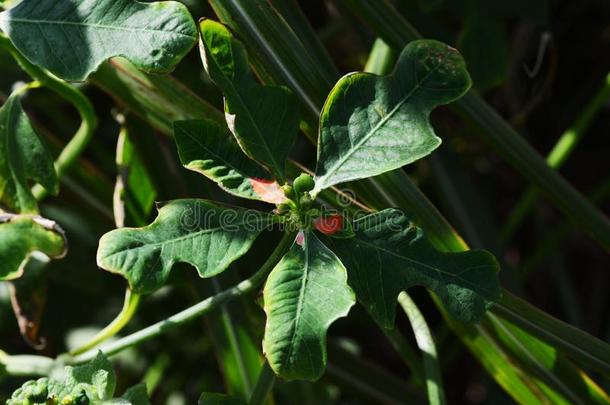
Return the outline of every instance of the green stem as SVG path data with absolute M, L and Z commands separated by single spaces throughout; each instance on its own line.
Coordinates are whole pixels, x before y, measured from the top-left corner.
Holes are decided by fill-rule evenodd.
M 223 304 L 231 300 L 249 293 L 261 285 L 264 281 L 268 274 L 279 261 L 294 241 L 295 233 L 285 233 L 282 239 L 274 251 L 260 269 L 253 275 L 249 278 L 239 283 L 235 286 L 208 298 L 191 307 L 163 320 L 130 335 L 124 337 L 116 341 L 103 346 L 99 349 L 109 356 L 116 354 L 126 349 L 137 345 L 156 337 L 173 329 L 202 315 L 218 308 Z M 88 361 L 96 356 L 97 349 L 88 351 L 73 358 L 72 363 L 80 363 Z
M 133 293 L 130 289 L 126 289 L 124 304 L 122 309 L 118 316 L 113 321 L 86 343 L 70 352 L 70 356 L 75 356 L 83 353 L 97 346 L 101 343 L 118 334 L 129 322 L 135 314 L 139 304 L 141 296 L 137 293 Z
M 559 169 L 572 153 L 590 126 L 593 120 L 610 96 L 610 72 L 606 77 L 603 84 L 594 97 L 589 102 L 577 120 L 562 134 L 553 148 L 547 156 L 546 161 L 549 166 L 555 169 Z M 502 239 L 506 241 L 510 240 L 515 231 L 516 231 L 532 208 L 539 196 L 539 192 L 535 187 L 530 186 L 511 212 L 502 232 Z
M 423 316 L 417 306 L 404 291 L 398 296 L 398 301 L 408 317 L 414 332 L 417 344 L 423 355 L 423 360 L 428 396 L 430 405 L 442 405 L 446 403 L 446 399 L 443 387 L 442 376 L 438 362 L 438 358 L 434 341 L 430 330 Z
M 269 394 L 272 390 L 276 378 L 274 373 L 267 361 L 265 361 L 259 374 L 258 379 L 248 403 L 250 405 L 262 405 Z
M 77 88 L 34 65 L 19 53 L 10 41 L 5 35 L 0 34 L 0 47 L 8 51 L 27 74 L 38 81 L 44 86 L 50 89 L 72 104 L 77 110 L 82 120 L 79 128 L 60 154 L 55 163 L 57 174 L 60 178 L 72 163 L 76 160 L 90 141 L 97 124 L 97 117 L 93 106 L 89 99 Z M 33 192 L 36 198 L 40 200 L 46 196 L 46 191 L 39 185 L 34 185 Z

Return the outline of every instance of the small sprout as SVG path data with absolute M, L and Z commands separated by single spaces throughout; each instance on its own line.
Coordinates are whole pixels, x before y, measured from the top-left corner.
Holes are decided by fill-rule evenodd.
M 281 186 L 282 190 L 287 198 L 292 199 L 294 198 L 295 194 L 293 187 L 293 186 L 286 184 L 286 185 Z
M 301 196 L 299 200 L 299 206 L 303 209 L 307 209 L 312 206 L 313 200 L 306 194 L 302 196 Z

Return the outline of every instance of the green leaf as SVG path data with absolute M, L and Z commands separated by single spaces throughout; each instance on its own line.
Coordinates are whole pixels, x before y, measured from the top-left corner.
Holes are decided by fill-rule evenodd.
M 245 405 L 246 403 L 232 396 L 224 394 L 203 392 L 199 399 L 198 404 L 203 405 Z
M 66 253 L 67 243 L 63 230 L 54 222 L 38 216 L 9 214 L 0 212 L 0 280 L 11 280 L 20 277 L 29 258 L 33 252 L 39 251 L 53 258 L 60 258 Z
M 394 209 L 388 209 L 356 220 L 353 225 L 355 236 L 351 239 L 324 238 L 325 243 L 332 249 L 346 266 L 349 276 L 349 282 L 361 303 L 381 325 L 387 328 L 394 327 L 396 300 L 400 292 L 416 285 L 425 286 L 436 293 L 452 316 L 463 321 L 477 321 L 484 313 L 500 296 L 500 287 L 497 276 L 499 268 L 494 256 L 484 251 L 474 251 L 455 253 L 442 253 L 434 249 L 425 237 L 422 230 L 414 225 L 401 211 Z
M 150 405 L 150 402 L 148 398 L 147 389 L 146 385 L 142 384 L 139 384 L 135 386 L 128 389 L 123 395 L 118 403 L 122 403 L 134 405 Z
M 40 404 L 90 404 L 143 405 L 149 405 L 145 386 L 141 384 L 127 390 L 123 397 L 113 399 L 116 386 L 116 376 L 111 363 L 104 354 L 100 351 L 94 359 L 83 365 L 74 367 L 70 366 L 65 367 L 64 377 L 61 381 L 54 378 L 43 378 L 26 382 L 23 386 L 15 391 L 7 402 L 7 405 Z
M 328 97 L 321 114 L 315 194 L 323 189 L 339 183 L 377 175 L 395 169 L 424 157 L 440 145 L 441 141 L 435 134 L 429 120 L 429 114 L 438 105 L 450 103 L 465 94 L 471 83 L 461 55 L 454 49 L 440 42 L 429 40 L 412 41 L 402 52 L 393 73 L 381 77 L 367 73 L 354 73 L 344 76 L 335 86 Z
M 270 176 L 267 172 L 243 154 L 235 140 L 226 128 L 219 125 L 213 120 L 200 120 L 178 121 L 174 123 L 174 134 L 181 162 L 186 168 L 200 173 L 217 183 L 224 190 L 239 197 L 272 202 L 285 199 L 284 194 L 276 183 L 270 180 L 265 180 Z M 263 183 L 274 184 L 278 193 L 269 201 L 270 195 L 261 194 L 259 184 Z
M 178 2 L 164 2 L 144 3 L 132 0 L 24 0 L 15 7 L 0 14 L 0 27 L 10 38 L 17 49 L 31 62 L 47 69 L 65 80 L 83 81 L 103 62 L 112 57 L 124 56 L 144 71 L 168 72 L 181 60 L 197 41 L 197 28 L 186 7 Z
M 189 263 L 197 269 L 201 277 L 211 277 L 222 272 L 234 261 L 246 253 L 260 232 L 273 224 L 277 219 L 271 215 L 257 211 L 219 206 L 205 200 L 185 199 L 172 201 L 161 207 L 157 217 L 153 223 L 143 228 L 123 228 L 114 230 L 104 235 L 100 240 L 97 255 L 97 264 L 104 269 L 121 275 L 127 279 L 132 290 L 140 294 L 152 293 L 164 285 L 175 262 Z
M 53 164 L 53 159 L 45 144 L 33 129 L 27 116 L 23 110 L 18 95 L 13 94 L 0 109 L 0 203 L 5 204 L 11 211 L 34 214 L 38 213 L 37 202 L 29 188 L 28 179 L 38 182 L 48 191 L 54 194 L 58 193 L 58 181 Z
M 344 266 L 334 253 L 327 248 L 310 230 L 299 235 L 291 248 L 270 274 L 264 289 L 264 307 L 267 317 L 263 348 L 269 363 L 275 373 L 286 379 L 296 379 L 315 380 L 321 376 L 326 367 L 326 331 L 336 319 L 346 316 L 355 302 L 354 294 L 347 282 L 347 274 Z
M 279 182 L 285 182 L 285 161 L 289 153 L 298 130 L 299 112 L 297 101 L 289 89 L 279 86 L 263 86 L 256 82 L 250 72 L 245 48 L 222 24 L 209 20 L 205 20 L 200 23 L 202 57 L 205 68 L 211 78 L 224 94 L 225 100 L 225 114 L 228 125 L 244 152 L 250 157 L 268 168 Z
M 102 352 L 100 351 L 92 361 L 86 364 L 79 366 L 66 368 L 66 377 L 64 383 L 64 390 L 69 392 L 73 395 L 78 394 L 80 390 L 84 390 L 89 400 L 106 400 L 112 398 L 116 388 L 116 377 L 112 365 Z

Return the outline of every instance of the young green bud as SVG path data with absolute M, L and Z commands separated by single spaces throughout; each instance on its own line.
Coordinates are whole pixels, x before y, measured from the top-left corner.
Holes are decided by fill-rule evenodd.
M 281 187 L 284 193 L 287 198 L 292 199 L 295 197 L 295 193 L 293 188 L 294 187 L 287 184 L 286 184 Z
M 308 209 L 311 205 L 313 201 L 312 200 L 308 195 L 303 195 L 299 200 L 299 204 L 301 208 L 306 209 Z
M 299 194 L 311 191 L 315 185 L 314 179 L 310 175 L 303 173 L 294 180 L 293 185 L 295 192 Z

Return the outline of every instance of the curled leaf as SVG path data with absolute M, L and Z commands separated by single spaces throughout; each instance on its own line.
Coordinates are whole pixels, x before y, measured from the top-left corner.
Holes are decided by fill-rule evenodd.
M 12 280 L 20 277 L 29 258 L 34 252 L 40 252 L 52 258 L 62 258 L 67 251 L 67 241 L 64 232 L 58 224 L 53 221 L 37 216 L 0 213 L 0 280 Z
M 55 194 L 58 190 L 58 181 L 54 167 L 54 161 L 45 144 L 32 127 L 28 117 L 23 110 L 18 95 L 13 94 L 0 109 L 0 202 L 8 207 L 11 211 L 30 214 L 38 213 L 37 202 L 29 188 L 28 179 L 38 182 L 48 191 Z

